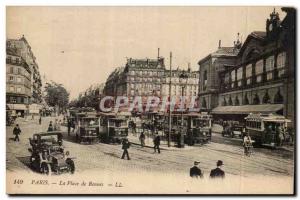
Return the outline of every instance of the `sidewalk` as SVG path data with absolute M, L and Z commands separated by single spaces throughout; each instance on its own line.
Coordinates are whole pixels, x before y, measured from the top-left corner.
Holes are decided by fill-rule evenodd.
M 178 148 L 174 142 L 171 142 L 171 146 L 169 148 L 167 141 L 161 140 L 160 147 L 161 150 L 170 150 L 174 151 L 181 150 L 179 151 L 185 150 L 189 150 L 198 148 L 201 146 L 191 146 L 185 145 L 185 147 L 183 148 Z M 139 139 L 139 134 L 135 134 L 129 133 L 127 139 L 128 137 L 129 142 L 135 145 L 141 146 L 141 143 Z M 145 142 L 145 146 L 143 147 L 150 148 L 154 148 L 153 139 L 152 137 L 148 137 L 146 136 Z

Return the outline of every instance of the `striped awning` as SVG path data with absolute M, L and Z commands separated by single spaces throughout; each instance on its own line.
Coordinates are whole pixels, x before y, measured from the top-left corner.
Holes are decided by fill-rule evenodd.
M 283 104 L 263 104 L 261 105 L 252 105 L 234 106 L 220 106 L 213 109 L 211 113 L 214 114 L 240 114 L 259 113 L 275 113 L 278 111 L 283 109 Z

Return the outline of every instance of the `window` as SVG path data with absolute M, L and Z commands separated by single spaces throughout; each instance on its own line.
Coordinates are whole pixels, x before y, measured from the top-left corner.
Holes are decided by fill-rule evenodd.
M 9 76 L 9 81 L 13 81 L 14 79 L 14 77 L 13 76 Z
M 20 62 L 19 58 L 16 58 L 16 63 L 18 64 Z
M 14 86 L 10 86 L 10 87 L 9 91 L 12 92 L 14 92 L 15 88 L 14 90 Z
M 207 84 L 207 70 L 204 71 L 203 80 L 204 80 L 203 83 L 203 90 L 206 90 Z
M 248 64 L 246 67 L 246 81 L 247 85 L 251 84 L 252 70 L 252 64 Z
M 17 82 L 20 83 L 21 83 L 21 80 L 23 80 L 19 77 L 17 77 Z
M 13 74 L 14 72 L 14 68 L 12 67 L 10 67 L 10 73 Z
M 232 81 L 231 86 L 233 88 L 234 88 L 235 80 L 236 76 L 235 71 L 236 70 L 231 71 L 231 83 Z
M 267 76 L 267 80 L 269 80 L 273 79 L 274 62 L 274 56 L 269 56 L 266 60 L 266 68 Z
M 17 71 L 18 74 L 22 74 L 22 69 L 20 68 L 18 68 Z
M 229 77 L 230 79 L 229 73 L 226 73 L 225 76 L 224 83 L 227 84 L 229 83 Z
M 263 60 L 260 60 L 256 62 L 255 69 L 256 81 L 257 83 L 261 82 L 262 78 L 263 68 Z
M 277 59 L 277 65 L 278 73 L 278 77 L 282 77 L 285 73 L 285 68 L 284 70 L 286 63 L 286 52 L 281 52 L 283 53 L 278 54 Z
M 238 67 L 237 74 L 237 83 L 239 87 L 242 85 L 243 70 L 243 69 L 241 66 L 239 69 Z

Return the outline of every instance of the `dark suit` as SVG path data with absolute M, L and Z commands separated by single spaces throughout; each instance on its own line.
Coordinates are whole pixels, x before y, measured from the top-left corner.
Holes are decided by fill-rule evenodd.
M 160 146 L 159 148 L 160 144 L 160 136 L 159 135 L 155 137 L 154 142 L 154 151 L 155 153 L 157 148 L 158 152 L 159 154 L 160 152 Z
M 211 170 L 210 177 L 211 178 L 224 178 L 225 176 L 225 172 L 219 168 L 218 168 Z
M 129 141 L 123 141 L 122 144 L 123 153 L 121 158 L 124 159 L 126 155 L 127 157 L 127 159 L 130 160 L 129 153 L 128 154 L 128 149 L 129 149 L 131 144 L 130 143 Z
M 190 169 L 190 176 L 193 178 L 200 178 L 198 177 L 203 178 L 203 174 L 202 174 L 200 169 L 196 166 L 195 166 L 191 168 Z

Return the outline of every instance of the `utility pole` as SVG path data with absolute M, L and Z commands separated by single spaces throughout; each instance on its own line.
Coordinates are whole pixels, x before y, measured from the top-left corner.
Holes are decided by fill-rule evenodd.
M 170 73 L 169 77 L 170 75 L 169 88 L 169 127 L 168 142 L 168 147 L 172 146 L 170 145 L 171 137 L 171 121 L 172 123 L 171 114 L 171 84 L 172 80 L 171 82 L 172 78 L 172 52 L 170 52 Z

